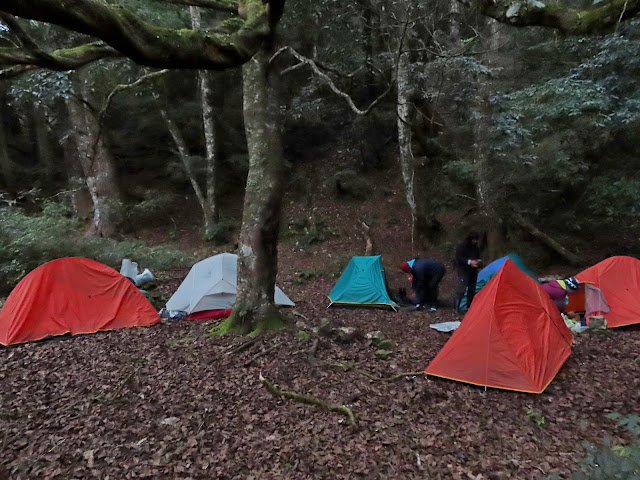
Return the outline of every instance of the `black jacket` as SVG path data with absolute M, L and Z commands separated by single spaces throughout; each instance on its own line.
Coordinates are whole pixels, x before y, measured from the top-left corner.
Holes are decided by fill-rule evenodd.
M 435 260 L 422 258 L 417 258 L 414 262 L 412 269 L 411 268 L 413 277 L 412 282 L 412 287 L 414 290 L 418 290 L 424 285 L 434 276 L 440 273 L 444 274 L 446 270 L 445 266 L 440 262 Z
M 480 258 L 480 247 L 477 245 L 473 245 L 470 239 L 467 239 L 456 248 L 454 265 L 455 264 L 455 269 L 464 271 L 468 269 L 470 271 L 475 269 L 469 265 L 469 260 L 475 260 Z

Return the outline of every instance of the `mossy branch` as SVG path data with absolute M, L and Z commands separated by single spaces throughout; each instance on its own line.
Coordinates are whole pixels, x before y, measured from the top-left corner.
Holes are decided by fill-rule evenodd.
M 22 71 L 31 70 L 37 67 L 60 71 L 75 69 L 101 59 L 123 57 L 121 53 L 103 42 L 92 42 L 81 46 L 57 50 L 49 53 L 39 49 L 26 48 L 22 47 L 12 47 L 0 48 L 0 63 L 8 65 L 24 65 L 32 67 Z
M 259 379 L 268 392 L 277 397 L 281 397 L 305 404 L 317 406 L 342 415 L 348 418 L 350 425 L 356 429 L 358 426 L 357 421 L 352 411 L 347 406 L 331 404 L 318 398 L 301 394 L 291 391 L 283 390 L 260 374 Z
M 595 8 L 579 9 L 546 0 L 473 0 L 460 0 L 464 3 L 470 3 L 476 6 L 481 13 L 503 23 L 518 27 L 539 26 L 553 28 L 568 34 L 579 35 L 593 34 L 615 28 L 622 21 L 632 18 L 640 13 L 640 0 L 614 0 L 606 2 Z
M 323 82 L 338 96 L 344 99 L 347 103 L 352 111 L 358 115 L 365 116 L 383 100 L 391 91 L 393 86 L 393 82 L 389 82 L 386 90 L 373 101 L 369 105 L 366 109 L 362 110 L 357 107 L 350 95 L 339 89 L 330 77 L 320 69 L 315 61 L 298 53 L 297 51 L 290 47 L 286 46 L 277 51 L 272 57 L 270 61 L 273 62 L 277 57 L 285 52 L 288 52 L 299 61 L 301 65 L 308 65 L 316 76 Z
M 58 0 L 4 0 L 0 6 L 0 12 L 34 20 L 55 24 L 65 28 L 99 38 L 112 49 L 142 65 L 161 68 L 194 68 L 219 70 L 238 66 L 249 60 L 260 48 L 264 40 L 270 38 L 273 26 L 281 13 L 283 0 L 269 0 L 266 5 L 262 1 L 246 0 L 241 4 L 250 4 L 252 8 L 243 27 L 231 35 L 219 35 L 187 29 L 177 30 L 161 27 L 150 23 L 123 7 L 96 0 L 75 0 L 71 2 L 62 2 Z M 24 49 L 14 49 L 16 55 L 24 53 Z M 9 63 L 10 57 L 5 51 L 5 63 Z

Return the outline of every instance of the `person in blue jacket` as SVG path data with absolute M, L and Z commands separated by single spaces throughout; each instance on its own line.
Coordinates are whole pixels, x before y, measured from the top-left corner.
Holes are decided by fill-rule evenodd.
M 446 272 L 445 266 L 440 262 L 435 260 L 424 258 L 417 258 L 409 262 L 403 262 L 401 265 L 401 270 L 411 274 L 412 287 L 414 294 L 411 298 L 412 303 L 416 304 L 421 309 L 429 309 L 432 311 L 437 311 L 439 286 Z

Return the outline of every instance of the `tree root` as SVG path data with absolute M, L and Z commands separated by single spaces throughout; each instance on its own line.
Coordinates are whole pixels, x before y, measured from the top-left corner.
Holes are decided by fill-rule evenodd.
M 252 338 L 252 339 L 248 341 L 243 343 L 236 347 L 232 347 L 230 351 L 226 352 L 227 355 L 236 354 L 241 352 L 253 346 L 258 340 L 258 338 Z
M 278 342 L 266 349 L 261 351 L 256 354 L 249 360 L 244 364 L 245 367 L 249 366 L 256 360 L 261 357 L 266 355 L 275 350 L 279 347 L 281 346 L 282 342 Z
M 315 354 L 317 350 L 319 342 L 319 338 L 315 338 L 310 349 L 308 350 L 307 355 L 307 359 L 310 364 L 314 367 L 316 367 L 318 362 L 316 356 L 315 358 Z
M 380 382 L 391 382 L 397 380 L 401 378 L 408 377 L 424 375 L 425 373 L 424 371 L 414 372 L 402 372 L 394 375 L 390 377 L 379 377 L 364 370 L 359 369 L 353 364 L 342 362 L 336 363 L 326 363 L 330 367 L 336 367 L 346 371 L 352 370 L 372 380 Z
M 297 393 L 292 391 L 282 390 L 276 385 L 264 377 L 260 374 L 259 379 L 268 392 L 277 397 L 283 397 L 300 403 L 322 407 L 332 412 L 339 413 L 347 417 L 352 427 L 357 428 L 358 426 L 357 421 L 352 411 L 347 406 L 330 404 L 318 398 Z

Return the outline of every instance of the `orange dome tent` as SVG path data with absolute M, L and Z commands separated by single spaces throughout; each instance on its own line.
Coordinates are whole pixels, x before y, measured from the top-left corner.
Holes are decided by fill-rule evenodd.
M 52 261 L 38 267 L 21 280 L 8 297 L 0 313 L 0 344 L 7 345 L 31 341 L 54 335 L 90 333 L 127 327 L 152 325 L 160 321 L 159 315 L 140 291 L 125 277 L 106 265 L 86 258 L 70 257 Z
M 460 326 L 426 369 L 427 374 L 478 385 L 540 394 L 548 386 L 570 354 L 572 336 L 565 324 L 558 309 L 538 283 L 519 269 L 512 260 L 507 260 L 502 268 L 477 295 Z
M 601 290 L 611 311 L 605 315 L 608 327 L 618 327 L 636 323 L 640 323 L 640 260 L 626 256 L 613 256 L 579 273 L 576 277 L 580 282 L 593 284 Z

